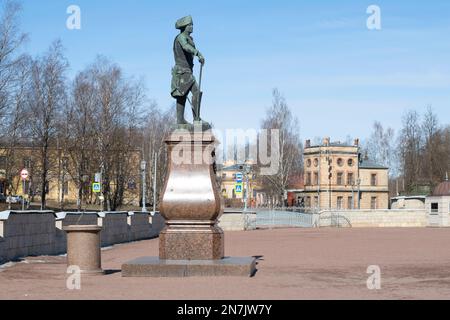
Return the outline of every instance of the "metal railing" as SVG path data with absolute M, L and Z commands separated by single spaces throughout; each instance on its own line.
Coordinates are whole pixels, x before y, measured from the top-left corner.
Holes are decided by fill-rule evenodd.
M 250 227 L 255 229 L 290 228 L 311 228 L 317 226 L 318 216 L 317 212 L 309 210 L 305 210 L 305 208 L 297 208 L 293 207 L 285 208 L 282 207 L 278 208 L 265 209 L 267 208 L 252 209 L 257 215 L 253 215 L 253 219 L 246 218 L 245 223 Z

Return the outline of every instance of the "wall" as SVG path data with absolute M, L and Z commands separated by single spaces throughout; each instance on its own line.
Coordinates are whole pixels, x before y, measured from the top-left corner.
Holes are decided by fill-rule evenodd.
M 108 212 L 98 213 L 85 213 L 81 216 L 77 213 L 55 213 L 51 211 L 31 212 L 7 212 L 0 212 L 0 264 L 9 261 L 22 257 L 30 256 L 51 255 L 66 253 L 67 243 L 66 234 L 63 230 L 64 226 L 76 224 L 97 225 L 102 226 L 101 238 L 102 246 L 109 246 L 114 244 L 153 238 L 158 236 L 165 224 L 164 219 L 158 214 L 152 217 L 149 213 Z
M 391 198 L 392 202 L 391 208 L 394 209 L 421 209 L 421 210 L 425 209 L 425 200 L 413 198 L 399 198 L 395 199 L 396 198 L 392 199 Z
M 244 215 L 241 211 L 238 210 L 234 211 L 229 211 L 223 214 L 219 219 L 219 226 L 222 230 L 227 231 L 238 231 L 249 230 L 251 225 L 255 225 L 252 220 L 256 219 L 256 213 L 248 211 L 248 213 Z
M 430 226 L 442 227 L 446 227 L 450 226 L 450 197 L 446 197 L 427 197 L 425 206 L 426 208 L 428 219 Z M 438 208 L 438 212 L 431 212 L 431 203 L 437 203 L 439 207 Z
M 320 214 L 320 220 L 319 224 L 321 227 L 330 225 L 330 216 L 336 218 L 338 215 L 344 218 L 339 221 L 343 226 L 347 226 L 348 221 L 352 227 L 424 227 L 428 226 L 428 222 L 426 210 L 421 210 L 403 209 L 401 210 L 364 210 L 342 211 L 322 211 Z

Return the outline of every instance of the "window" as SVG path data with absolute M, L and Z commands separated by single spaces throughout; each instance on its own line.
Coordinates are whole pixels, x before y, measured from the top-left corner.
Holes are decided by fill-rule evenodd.
M 7 164 L 7 158 L 4 156 L 0 156 L 0 169 L 5 169 Z
M 308 172 L 306 175 L 306 185 L 309 185 L 307 186 L 311 185 L 311 172 Z
M 63 187 L 63 191 L 64 195 L 68 195 L 69 193 L 69 182 L 67 181 L 65 181 Z
M 439 213 L 439 204 L 437 203 L 431 203 L 431 213 Z
M 342 167 L 344 163 L 343 159 L 342 158 L 338 158 L 337 163 L 339 167 Z
M 349 159 L 348 162 L 347 161 L 349 167 L 353 167 L 354 163 L 353 159 Z
M 319 207 L 319 198 L 320 197 L 316 196 L 314 198 L 314 207 L 317 208 Z
M 377 209 L 377 197 L 371 197 L 371 209 L 373 210 Z
M 314 182 L 312 182 L 316 185 L 320 184 L 319 183 L 319 176 L 318 172 L 314 172 Z
M 319 163 L 319 161 L 316 157 L 316 159 L 314 159 L 314 166 L 317 167 L 318 167 Z
M 306 207 L 309 208 L 311 207 L 311 197 L 308 196 L 306 199 Z
M 226 179 L 227 175 L 228 174 L 224 173 L 222 175 L 222 179 Z
M 371 177 L 371 186 L 376 186 L 377 184 L 377 174 L 372 174 Z
M 307 162 L 307 166 L 308 168 L 311 167 L 311 162 L 312 164 L 311 159 L 308 159 Z
M 347 176 L 347 185 L 354 185 L 354 174 L 352 173 L 348 173 Z
M 353 197 L 348 197 L 347 208 L 350 209 L 354 209 L 353 202 Z
M 344 200 L 342 199 L 345 199 L 341 196 L 337 197 L 337 209 L 339 210 L 343 209 L 343 204 Z
M 23 158 L 23 167 L 26 168 L 31 168 L 31 159 L 27 157 L 28 158 Z
M 337 185 L 343 185 L 343 175 L 345 175 L 341 172 L 338 172 L 337 175 Z
M 133 190 L 137 189 L 136 188 L 136 183 L 134 179 L 130 179 L 128 182 L 128 189 Z

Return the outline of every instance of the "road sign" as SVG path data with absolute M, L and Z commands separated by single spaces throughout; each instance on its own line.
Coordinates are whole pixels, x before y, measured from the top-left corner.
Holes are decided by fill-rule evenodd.
M 99 183 L 93 183 L 92 188 L 93 192 L 96 193 L 100 193 L 101 191 L 101 184 Z
M 27 169 L 23 169 L 20 174 L 22 179 L 22 180 L 26 180 L 28 178 L 29 174 Z
M 243 174 L 241 173 L 236 173 L 236 183 L 242 183 L 243 179 Z
M 101 181 L 101 173 L 95 173 L 94 181 L 97 183 L 100 183 Z
M 235 194 L 242 194 L 243 190 L 243 184 L 241 183 L 236 183 L 235 188 Z

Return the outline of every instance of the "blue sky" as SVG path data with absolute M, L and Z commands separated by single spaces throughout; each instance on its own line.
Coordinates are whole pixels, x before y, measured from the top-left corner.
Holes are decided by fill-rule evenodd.
M 99 53 L 122 65 L 127 75 L 144 78 L 148 96 L 156 100 L 162 108 L 170 108 L 174 101 L 170 96 L 170 70 L 173 65 L 172 44 L 177 32 L 174 28 L 175 20 L 190 13 L 194 18 L 194 36 L 197 46 L 206 58 L 203 85 L 203 118 L 213 122 L 217 128 L 258 128 L 267 108 L 272 103 L 271 90 L 276 87 L 282 92 L 300 122 L 302 139 L 331 135 L 336 140 L 349 136 L 365 138 L 370 135 L 372 123 L 377 120 L 396 129 L 400 127 L 402 114 L 409 109 L 423 110 L 431 104 L 443 123 L 450 123 L 450 0 L 417 1 L 381 0 L 311 1 L 240 0 L 216 1 L 158 1 L 130 0 L 126 1 L 86 0 L 23 0 L 22 29 L 31 35 L 25 49 L 33 54 L 43 53 L 54 39 L 61 38 L 66 49 L 66 55 L 71 65 L 70 77 L 92 62 Z M 382 30 L 372 32 L 366 28 L 367 6 L 377 4 L 381 8 Z M 81 8 L 82 30 L 70 30 L 66 29 L 67 7 L 74 4 Z

